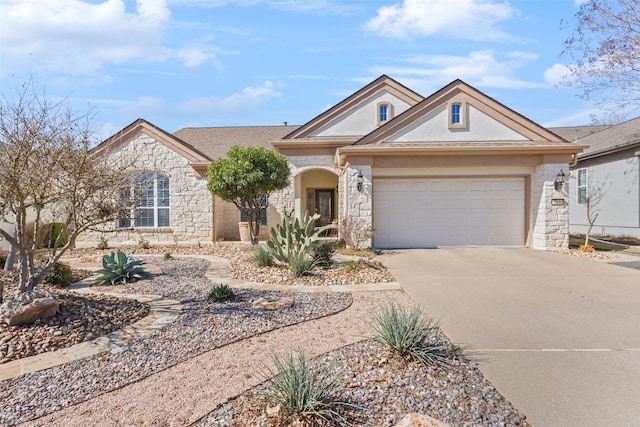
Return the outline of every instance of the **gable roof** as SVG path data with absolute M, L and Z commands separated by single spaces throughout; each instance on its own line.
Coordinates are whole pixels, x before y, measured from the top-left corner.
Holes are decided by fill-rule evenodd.
M 600 156 L 616 152 L 635 146 L 640 146 L 640 117 L 626 121 L 617 125 L 611 126 L 599 132 L 593 133 L 578 140 L 578 143 L 591 146 L 579 155 L 579 160 Z
M 272 142 L 279 140 L 287 134 L 298 128 L 298 126 L 284 125 L 286 126 L 252 126 L 230 127 L 198 127 L 184 128 L 177 131 L 172 135 L 177 138 L 183 140 L 198 150 L 206 155 L 209 160 L 225 157 L 228 151 L 235 145 L 263 147 L 271 149 L 273 148 Z
M 470 105 L 483 110 L 489 115 L 511 129 L 533 141 L 566 142 L 562 137 L 539 125 L 474 88 L 461 80 L 457 79 L 412 107 L 382 126 L 376 129 L 353 144 L 354 145 L 363 145 L 380 143 L 406 129 L 431 112 L 449 101 L 455 96 L 463 94 Z
M 108 153 L 124 144 L 138 133 L 143 133 L 147 135 L 181 155 L 187 159 L 192 163 L 200 163 L 208 160 L 207 156 L 196 148 L 188 143 L 143 119 L 139 118 L 92 149 L 92 152 L 97 155 L 103 155 Z
M 304 138 L 309 138 L 315 132 L 334 122 L 359 105 L 383 91 L 387 91 L 411 105 L 415 105 L 423 99 L 423 97 L 395 80 L 385 75 L 383 75 L 378 78 L 339 103 L 311 120 L 294 131 L 283 137 L 284 140 Z

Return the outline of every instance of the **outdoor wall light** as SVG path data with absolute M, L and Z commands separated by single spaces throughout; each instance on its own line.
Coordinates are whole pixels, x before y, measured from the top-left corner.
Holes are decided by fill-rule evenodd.
M 363 176 L 361 171 L 359 171 L 357 177 L 357 188 L 358 192 L 362 192 L 363 190 L 364 176 Z
M 565 180 L 565 176 L 566 176 L 562 169 L 561 170 L 557 175 L 554 184 L 554 186 L 556 191 L 560 191 L 563 187 Z

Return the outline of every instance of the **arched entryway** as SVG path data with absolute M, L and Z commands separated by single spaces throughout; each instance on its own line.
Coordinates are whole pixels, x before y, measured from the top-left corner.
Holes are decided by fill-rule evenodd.
M 305 212 L 312 214 L 318 213 L 320 217 L 316 222 L 316 226 L 322 226 L 338 220 L 338 178 L 337 174 L 331 171 L 323 169 L 308 169 L 296 176 L 296 198 L 299 204 L 300 217 Z

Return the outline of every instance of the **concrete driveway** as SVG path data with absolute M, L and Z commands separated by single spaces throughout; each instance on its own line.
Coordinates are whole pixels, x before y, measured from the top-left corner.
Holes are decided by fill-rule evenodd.
M 536 426 L 640 426 L 640 271 L 562 254 L 523 249 L 473 249 L 390 250 L 381 257 L 384 264 L 414 299 L 439 321 L 444 332 L 455 342 L 465 346 L 467 354 L 478 362 L 482 373 Z

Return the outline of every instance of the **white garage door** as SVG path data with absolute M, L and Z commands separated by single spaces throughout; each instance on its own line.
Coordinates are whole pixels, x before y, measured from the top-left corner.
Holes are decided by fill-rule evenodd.
M 409 248 L 447 246 L 524 246 L 525 230 L 524 178 L 426 178 L 406 179 L 377 178 L 373 182 L 374 226 L 376 230 L 374 245 L 381 248 Z

